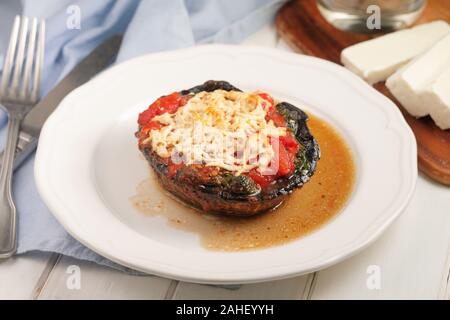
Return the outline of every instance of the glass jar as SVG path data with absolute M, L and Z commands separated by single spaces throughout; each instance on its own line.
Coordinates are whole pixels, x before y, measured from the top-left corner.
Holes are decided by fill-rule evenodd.
M 324 18 L 335 27 L 342 30 L 364 33 L 368 33 L 385 32 L 400 29 L 411 25 L 419 16 L 422 12 L 426 4 L 426 0 L 316 0 L 319 10 Z

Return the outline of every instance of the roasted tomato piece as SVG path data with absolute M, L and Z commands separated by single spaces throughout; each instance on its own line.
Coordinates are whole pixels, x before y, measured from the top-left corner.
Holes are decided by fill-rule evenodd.
M 274 100 L 273 99 L 269 94 L 265 93 L 258 93 L 258 96 L 262 98 L 262 99 L 267 101 L 268 103 L 269 101 L 269 107 L 272 107 L 274 103 Z
M 174 113 L 189 100 L 190 96 L 186 96 L 182 95 L 178 92 L 175 92 L 169 95 L 161 97 L 149 106 L 149 108 L 143 112 L 139 114 L 138 121 L 139 125 L 144 125 L 150 121 L 156 116 L 166 113 Z
M 293 172 L 294 171 L 294 167 L 293 158 L 286 149 L 283 144 L 279 144 L 278 151 L 278 169 L 277 176 L 285 176 Z
M 300 145 L 294 136 L 289 132 L 286 132 L 288 133 L 284 136 L 282 136 L 278 139 L 280 139 L 280 143 L 283 144 L 283 145 L 289 153 L 291 153 L 295 154 L 299 151 Z
M 286 122 L 284 117 L 280 114 L 278 113 L 277 109 L 273 106 L 271 106 L 267 112 L 266 117 L 266 121 L 272 120 L 276 127 L 284 127 L 286 126 Z
M 261 188 L 263 188 L 270 184 L 271 182 L 275 180 L 275 176 L 273 175 L 263 175 L 258 171 L 255 169 L 253 169 L 249 171 L 248 176 L 259 185 L 260 185 Z

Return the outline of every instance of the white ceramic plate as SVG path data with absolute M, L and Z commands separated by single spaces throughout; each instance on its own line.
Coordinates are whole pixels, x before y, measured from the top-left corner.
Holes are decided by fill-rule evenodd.
M 335 64 L 320 59 L 269 49 L 215 45 L 143 56 L 117 65 L 70 94 L 50 117 L 42 130 L 36 159 L 35 174 L 38 190 L 50 210 L 71 235 L 96 252 L 118 263 L 141 271 L 186 281 L 222 284 L 254 282 L 288 277 L 310 272 L 329 266 L 359 251 L 375 240 L 404 209 L 412 194 L 417 177 L 416 142 L 409 128 L 393 103 L 350 72 Z M 357 166 L 357 181 L 354 193 L 343 211 L 333 220 L 309 235 L 284 245 L 259 250 L 229 253 L 205 250 L 200 244 L 198 236 L 169 226 L 164 218 L 141 215 L 132 205 L 129 198 L 135 194 L 136 185 L 148 176 L 148 165 L 140 156 L 134 136 L 137 115 L 159 96 L 199 84 L 209 79 L 226 80 L 244 90 L 265 90 L 281 100 L 288 101 L 329 121 L 342 133 L 353 150 Z

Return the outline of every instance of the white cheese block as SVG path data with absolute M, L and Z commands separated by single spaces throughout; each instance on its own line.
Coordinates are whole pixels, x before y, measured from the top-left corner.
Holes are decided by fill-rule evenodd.
M 341 54 L 341 61 L 347 68 L 361 77 L 371 84 L 385 80 L 402 66 L 418 55 L 424 52 L 445 36 L 450 33 L 450 26 L 444 21 L 439 20 L 429 23 L 420 25 L 413 28 L 395 32 L 351 46 L 343 50 Z
M 447 68 L 435 82 L 428 88 L 427 93 L 429 98 L 429 102 L 433 107 L 430 113 L 431 117 L 439 128 L 444 129 L 450 129 L 450 68 Z
M 429 50 L 409 63 L 387 79 L 386 84 L 390 91 L 409 113 L 416 117 L 421 117 L 430 114 L 438 126 L 444 129 L 449 127 L 450 91 L 450 33 L 437 43 Z

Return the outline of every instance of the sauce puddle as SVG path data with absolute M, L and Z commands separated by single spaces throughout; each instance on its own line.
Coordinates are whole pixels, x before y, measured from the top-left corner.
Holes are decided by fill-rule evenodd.
M 163 189 L 155 190 L 151 179 L 156 179 L 152 172 L 150 178 L 140 183 L 136 191 L 136 195 L 130 199 L 133 204 L 141 213 L 152 216 L 159 215 L 165 216 L 170 224 L 182 230 L 193 232 L 199 235 L 203 246 L 211 250 L 230 251 L 236 251 L 268 247 L 285 243 L 300 238 L 321 226 L 341 211 L 348 199 L 353 189 L 355 181 L 355 167 L 351 151 L 342 137 L 326 122 L 314 116 L 309 115 L 308 126 L 320 145 L 321 155 L 314 175 L 301 189 L 297 189 L 286 201 L 275 210 L 254 217 L 240 218 L 220 216 L 203 212 L 188 206 L 182 203 Z M 164 194 L 155 198 L 155 192 Z

